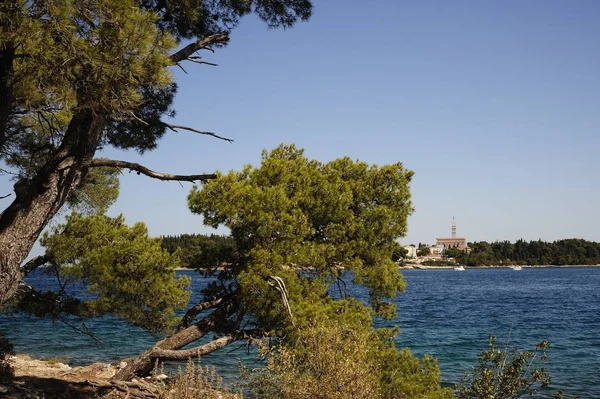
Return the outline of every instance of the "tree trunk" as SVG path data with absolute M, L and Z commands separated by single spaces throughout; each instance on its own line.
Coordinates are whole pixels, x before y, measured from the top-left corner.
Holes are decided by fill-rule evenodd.
M 5 43 L 4 48 L 0 48 L 0 152 L 4 150 L 5 145 L 7 141 L 7 127 L 11 111 L 13 99 L 13 64 L 15 53 L 15 48 Z
M 153 347 L 134 358 L 126 360 L 127 366 L 120 370 L 112 379 L 124 381 L 129 380 L 136 376 L 145 376 L 149 374 L 154 366 L 154 360 L 161 356 L 154 356 L 162 350 L 172 351 L 177 350 L 199 339 L 215 329 L 216 325 L 224 321 L 229 316 L 235 312 L 237 307 L 230 301 L 215 310 L 208 316 L 189 327 L 178 332 L 173 335 L 158 342 Z
M 83 111 L 74 115 L 68 127 L 63 140 L 54 157 L 44 165 L 34 178 L 17 182 L 14 186 L 16 197 L 10 206 L 0 214 L 0 305 L 9 300 L 17 291 L 18 283 L 22 277 L 20 266 L 29 253 L 43 229 L 59 210 L 85 176 L 86 169 L 82 164 L 93 157 L 98 146 L 104 125 L 104 117 Z

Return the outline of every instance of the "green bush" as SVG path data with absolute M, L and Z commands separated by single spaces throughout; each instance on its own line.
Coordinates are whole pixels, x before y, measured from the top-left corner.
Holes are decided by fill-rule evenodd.
M 293 341 L 283 343 L 268 351 L 269 357 L 265 368 L 252 372 L 243 369 L 243 374 L 249 381 L 251 397 L 270 399 L 289 399 L 312 398 L 330 399 L 338 398 L 369 399 L 386 398 L 435 399 L 452 398 L 451 390 L 440 388 L 439 372 L 436 362 L 427 357 L 422 361 L 412 355 L 408 350 L 398 351 L 391 342 L 390 330 L 376 331 L 371 328 L 352 328 L 347 325 L 332 323 L 328 325 L 313 326 L 299 331 Z
M 478 365 L 474 367 L 472 373 L 464 375 L 460 384 L 455 389 L 455 395 L 457 399 L 510 399 L 536 395 L 539 389 L 544 389 L 549 386 L 551 379 L 545 367 L 538 368 L 540 364 L 547 361 L 546 351 L 550 345 L 548 341 L 543 341 L 535 345 L 535 351 L 521 351 L 517 348 L 508 351 L 508 342 L 504 350 L 497 349 L 495 336 L 489 336 L 489 349 L 480 354 Z M 564 394 L 560 391 L 555 394 L 554 398 L 565 398 Z

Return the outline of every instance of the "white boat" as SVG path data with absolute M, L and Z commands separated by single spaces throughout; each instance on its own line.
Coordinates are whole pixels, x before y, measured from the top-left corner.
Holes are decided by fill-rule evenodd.
M 509 267 L 513 270 L 519 271 L 522 270 L 522 267 L 520 266 L 511 266 Z
M 465 271 L 465 268 L 462 266 L 457 266 L 453 268 L 455 269 L 453 270 L 458 271 Z

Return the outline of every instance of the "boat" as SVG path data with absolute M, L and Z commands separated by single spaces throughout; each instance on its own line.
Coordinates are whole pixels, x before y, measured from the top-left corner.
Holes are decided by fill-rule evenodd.
M 458 271 L 465 271 L 465 268 L 462 266 L 457 266 L 453 268 L 455 269 L 453 270 Z
M 513 270 L 519 271 L 522 270 L 522 267 L 520 266 L 511 266 L 509 267 Z

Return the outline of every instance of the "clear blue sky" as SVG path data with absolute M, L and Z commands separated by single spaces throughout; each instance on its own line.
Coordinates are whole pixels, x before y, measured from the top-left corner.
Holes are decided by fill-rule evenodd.
M 325 161 L 346 155 L 380 165 L 399 161 L 416 172 L 412 188 L 415 213 L 409 220 L 409 231 L 404 243 L 434 242 L 435 237 L 449 235 L 452 216 L 456 217 L 459 235 L 472 240 L 558 239 L 576 237 L 600 241 L 600 166 L 597 155 L 600 149 L 600 1 L 587 1 L 360 1 L 316 1 L 313 19 L 288 30 L 271 30 L 255 19 L 247 17 L 233 33 L 230 46 L 205 57 L 220 65 L 216 68 L 187 64 L 188 75 L 173 69 L 180 87 L 176 103 L 178 114 L 174 121 L 234 138 L 233 145 L 190 133 L 168 133 L 156 151 L 144 155 L 107 151 L 110 157 L 141 162 L 153 169 L 183 174 L 238 169 L 245 163 L 258 164 L 262 148 L 270 149 L 281 143 L 297 143 L 309 157 Z M 125 172 L 119 201 L 110 209 L 111 214 L 124 213 L 129 222 L 145 221 L 153 235 L 211 231 L 185 206 L 189 185 L 154 180 Z

